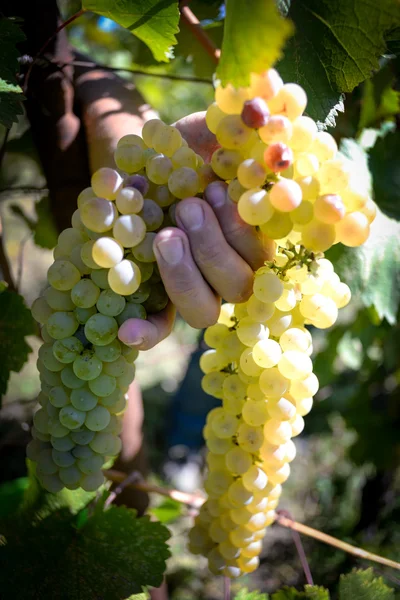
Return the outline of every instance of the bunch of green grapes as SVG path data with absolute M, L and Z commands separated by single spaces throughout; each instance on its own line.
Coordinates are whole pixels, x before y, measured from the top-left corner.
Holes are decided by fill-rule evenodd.
M 312 338 L 305 325 L 310 324 L 320 328 L 330 327 L 336 321 L 339 309 L 350 301 L 350 290 L 335 274 L 331 263 L 325 258 L 315 259 L 313 254 L 299 247 L 277 250 L 274 260 L 256 272 L 252 295 L 245 304 L 223 304 L 218 323 L 206 329 L 205 340 L 210 349 L 203 353 L 199 363 L 204 374 L 202 385 L 204 391 L 221 400 L 222 404 L 208 414 L 204 435 L 208 450 L 207 460 L 208 470 L 205 486 L 208 497 L 200 512 L 190 533 L 190 548 L 192 552 L 206 555 L 213 573 L 236 577 L 256 570 L 266 528 L 274 521 L 282 485 L 290 475 L 290 461 L 295 458 L 296 450 L 292 438 L 300 434 L 304 427 L 304 416 L 310 412 L 318 385 L 318 379 L 312 371 Z
M 168 299 L 156 265 L 153 244 L 156 233 L 163 227 L 174 223 L 174 205 L 178 200 L 201 192 L 209 180 L 217 178 L 197 154 L 188 147 L 177 129 L 155 119 L 145 123 L 142 136 L 126 135 L 119 142 L 114 156 L 117 169 L 103 168 L 94 173 L 90 187 L 82 191 L 77 200 L 78 207 L 72 218 L 72 226 L 61 233 L 54 251 L 54 262 L 48 270 L 47 278 L 49 286 L 33 304 L 31 313 L 42 326 L 41 331 L 44 342 L 40 349 L 37 364 L 41 379 L 40 407 L 34 415 L 33 438 L 27 449 L 28 457 L 37 463 L 37 476 L 47 491 L 56 492 L 63 488 L 96 490 L 104 481 L 102 469 L 120 450 L 121 416 L 126 406 L 128 389 L 135 375 L 134 361 L 139 353 L 118 340 L 118 329 L 128 318 L 143 318 L 166 307 Z
M 260 75 L 251 75 L 251 87 L 236 89 L 231 86 L 216 88 L 216 102 L 209 107 L 206 118 L 208 127 L 216 136 L 221 147 L 213 154 L 211 163 L 215 173 L 225 180 L 229 180 L 229 194 L 232 200 L 238 203 L 238 211 L 245 222 L 258 227 L 272 240 L 288 239 L 295 244 L 299 243 L 314 252 L 324 252 L 337 242 L 353 247 L 361 245 L 368 238 L 370 226 L 376 215 L 376 207 L 366 190 L 366 184 L 347 158 L 339 152 L 334 138 L 328 133 L 317 129 L 317 124 L 310 118 L 303 115 L 308 98 L 300 86 L 292 83 L 284 84 L 276 70 L 271 69 Z
M 297 84 L 284 84 L 278 73 L 272 69 L 260 75 L 252 75 L 250 88 L 217 87 L 215 101 L 209 108 L 206 117 L 208 127 L 215 134 L 220 146 L 213 154 L 211 164 L 215 173 L 228 184 L 227 191 L 244 222 L 259 228 L 268 238 L 276 241 L 275 259 L 256 271 L 252 296 L 245 304 L 223 304 L 218 323 L 206 329 L 205 342 L 211 347 L 201 356 L 200 365 L 204 373 L 202 384 L 204 391 L 221 400 L 221 405 L 209 413 L 203 433 L 208 450 L 205 488 L 208 498 L 202 507 L 189 536 L 189 547 L 192 552 L 206 555 L 211 572 L 234 578 L 257 569 L 265 529 L 274 521 L 282 485 L 290 475 L 290 462 L 295 458 L 296 449 L 292 439 L 304 429 L 304 416 L 310 412 L 319 383 L 311 368 L 312 339 L 306 325 L 324 329 L 335 324 L 339 308 L 346 306 L 351 296 L 348 286 L 341 281 L 323 252 L 339 242 L 352 247 L 366 242 L 377 208 L 348 160 L 339 153 L 334 138 L 328 133 L 318 131 L 316 123 L 303 114 L 307 101 L 305 91 Z

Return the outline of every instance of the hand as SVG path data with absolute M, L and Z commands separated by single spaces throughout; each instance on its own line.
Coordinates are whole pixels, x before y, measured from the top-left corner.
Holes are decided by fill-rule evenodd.
M 161 276 L 170 299 L 183 318 L 193 327 L 204 328 L 216 322 L 220 308 L 220 296 L 229 302 L 239 303 L 247 300 L 252 293 L 253 271 L 258 268 L 269 258 L 273 244 L 254 228 L 244 223 L 238 214 L 236 205 L 229 199 L 226 183 L 214 182 L 206 188 L 203 199 L 192 197 L 179 202 L 176 209 L 176 219 L 178 227 L 169 227 L 158 233 L 154 244 L 154 248 Z M 175 310 L 171 304 L 158 315 L 150 315 L 147 321 L 132 318 L 122 325 L 119 332 L 120 340 L 143 351 L 151 348 L 168 335 L 173 325 Z M 176 126 L 191 147 L 207 161 L 217 146 L 215 136 L 206 128 L 205 113 L 195 113 L 177 122 Z

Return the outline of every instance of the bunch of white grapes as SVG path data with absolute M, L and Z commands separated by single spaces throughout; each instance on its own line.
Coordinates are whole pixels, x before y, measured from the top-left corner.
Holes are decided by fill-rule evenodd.
M 320 328 L 330 327 L 336 321 L 338 310 L 350 301 L 350 290 L 335 274 L 331 263 L 325 258 L 315 259 L 299 246 L 287 251 L 277 251 L 274 261 L 256 271 L 252 296 L 243 304 L 223 304 L 218 323 L 206 329 L 204 340 L 211 349 L 204 352 L 199 364 L 204 373 L 202 389 L 222 401 L 222 405 L 209 412 L 204 430 L 208 453 L 207 458 L 208 472 L 205 484 L 208 499 L 202 507 L 189 536 L 191 552 L 206 554 L 212 573 L 235 577 L 257 569 L 265 529 L 275 520 L 275 511 L 281 492 L 281 485 L 289 477 L 291 461 L 295 458 L 296 448 L 291 439 L 301 433 L 304 427 L 303 417 L 310 412 L 319 381 L 312 371 L 312 338 L 305 325 L 310 324 Z
M 90 187 L 82 191 L 77 200 L 78 207 L 72 217 L 72 226 L 61 233 L 54 251 L 54 262 L 48 270 L 47 279 L 49 286 L 33 304 L 31 312 L 40 325 L 43 340 L 37 364 L 41 379 L 40 407 L 34 415 L 32 433 L 33 439 L 28 445 L 27 456 L 37 464 L 37 476 L 47 491 L 56 492 L 63 488 L 96 490 L 104 481 L 102 469 L 120 450 L 121 416 L 126 406 L 128 389 L 135 375 L 134 361 L 139 353 L 118 340 L 118 329 L 129 318 L 143 318 L 166 307 L 168 299 L 156 265 L 153 244 L 156 233 L 163 227 L 174 223 L 174 205 L 178 200 L 202 191 L 208 183 L 217 177 L 195 152 L 188 148 L 177 129 L 155 119 L 145 123 L 142 136 L 126 135 L 119 142 L 114 156 L 117 169 L 103 168 L 94 173 Z
M 207 328 L 204 340 L 210 348 L 201 356 L 200 365 L 204 373 L 202 384 L 204 391 L 221 400 L 221 405 L 209 413 L 204 431 L 208 451 L 205 490 L 209 498 L 202 507 L 189 536 L 189 547 L 192 552 L 206 555 L 211 572 L 234 578 L 257 569 L 265 530 L 274 520 L 282 485 L 290 475 L 290 462 L 295 458 L 296 449 L 292 439 L 304 429 L 303 417 L 310 412 L 319 383 L 312 371 L 312 340 L 306 324 L 325 329 L 335 324 L 339 309 L 350 301 L 350 289 L 340 279 L 322 253 L 338 242 L 353 247 L 366 242 L 377 208 L 350 163 L 338 150 L 335 140 L 329 133 L 318 131 L 316 123 L 303 114 L 307 101 L 305 91 L 296 84 L 285 84 L 273 68 L 260 75 L 252 75 L 250 88 L 217 87 L 215 100 L 206 113 L 207 127 L 215 134 L 220 147 L 213 154 L 211 164 L 215 173 L 228 183 L 228 193 L 244 222 L 259 228 L 266 237 L 276 241 L 275 258 L 256 272 L 252 297 L 242 305 L 223 304 L 218 324 Z
M 339 152 L 335 140 L 328 132 L 318 131 L 315 121 L 303 114 L 308 98 L 300 86 L 292 83 L 284 84 L 276 70 L 271 69 L 260 75 L 252 74 L 250 88 L 217 87 L 215 97 L 217 101 L 208 108 L 206 118 L 207 126 L 216 136 L 221 147 L 213 153 L 211 164 L 219 178 L 229 181 L 229 194 L 232 200 L 238 203 L 238 211 L 244 221 L 259 228 L 267 237 L 275 240 L 288 239 L 294 243 L 300 243 L 308 249 L 317 252 L 324 252 L 337 242 L 353 247 L 361 245 L 367 240 L 371 223 L 376 215 L 376 207 L 366 190 L 366 182 L 361 180 L 350 161 Z

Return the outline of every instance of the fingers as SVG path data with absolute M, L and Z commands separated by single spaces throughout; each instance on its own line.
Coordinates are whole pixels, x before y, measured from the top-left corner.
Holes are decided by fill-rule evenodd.
M 170 302 L 164 310 L 156 314 L 152 314 L 148 316 L 147 320 L 139 319 L 128 319 L 120 328 L 118 334 L 119 339 L 125 344 L 133 346 L 139 350 L 149 350 L 168 336 L 172 329 L 176 312 L 173 305 Z
M 197 112 L 181 119 L 175 123 L 176 128 L 178 129 L 190 147 L 197 153 L 207 162 L 209 162 L 214 151 L 219 147 L 215 135 L 211 133 L 206 124 L 205 117 L 205 112 Z
M 212 208 L 227 241 L 232 248 L 255 270 L 262 266 L 266 260 L 271 260 L 274 254 L 275 243 L 267 238 L 261 231 L 257 231 L 256 228 L 245 223 L 238 214 L 237 206 L 229 197 L 227 191 L 227 185 L 223 182 L 216 181 L 210 184 L 206 189 L 204 193 L 204 198 Z
M 193 258 L 195 262 L 205 279 L 217 293 L 229 302 L 244 302 L 251 294 L 253 282 L 253 271 L 249 266 L 226 241 L 217 219 L 209 205 L 199 198 L 188 198 L 178 204 L 176 208 L 175 218 L 180 228 L 184 230 L 188 237 Z
M 170 299 L 184 319 L 192 326 L 198 328 L 204 328 L 216 322 L 219 314 L 220 302 L 209 286 L 204 280 L 200 271 L 196 265 L 191 254 L 189 242 L 184 232 L 174 228 L 167 228 L 157 234 L 154 244 L 154 250 L 163 282 Z

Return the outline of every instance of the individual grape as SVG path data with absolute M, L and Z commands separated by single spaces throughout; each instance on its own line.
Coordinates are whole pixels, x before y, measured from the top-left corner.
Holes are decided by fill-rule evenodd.
M 104 476 L 101 470 L 91 473 L 83 476 L 80 482 L 80 487 L 84 490 L 88 492 L 97 490 L 104 482 Z
M 296 400 L 296 402 L 315 395 L 319 388 L 319 383 L 317 378 L 313 372 L 309 376 L 301 380 L 292 381 L 289 390 L 290 395 Z
M 130 365 L 122 355 L 114 361 L 106 363 L 103 367 L 103 372 L 107 374 L 115 377 L 119 377 L 125 373 L 129 369 Z
M 196 171 L 188 167 L 180 167 L 172 172 L 168 179 L 168 186 L 172 194 L 178 198 L 183 199 L 191 196 L 195 196 L 198 192 L 200 183 L 199 178 Z
M 75 444 L 79 446 L 85 447 L 93 440 L 94 436 L 94 432 L 90 431 L 85 428 L 80 429 L 82 430 L 72 431 L 70 435 Z M 71 452 L 78 457 L 80 453 L 76 453 L 77 448 Z M 89 448 L 85 448 L 86 454 Z
M 51 389 L 49 396 L 49 400 L 54 407 L 61 408 L 69 403 L 70 399 L 68 394 L 64 387 L 60 386 L 56 386 Z
M 317 133 L 314 139 L 313 143 L 311 147 L 311 151 L 316 155 L 320 162 L 324 162 L 334 158 L 338 150 L 336 142 L 332 135 L 326 132 L 322 131 Z
M 109 270 L 108 279 L 111 288 L 116 294 L 127 295 L 134 293 L 140 285 L 141 281 L 141 277 L 139 268 L 132 260 L 124 259 L 117 265 L 116 265 Z
M 105 428 L 109 424 L 110 420 L 110 415 L 109 411 L 104 406 L 98 405 L 86 414 L 85 424 L 88 429 L 92 431 L 100 431 Z
M 262 370 L 261 366 L 256 363 L 254 359 L 253 353 L 253 349 L 247 348 L 240 354 L 240 366 L 243 372 L 247 375 L 253 377 L 257 377 L 261 374 Z
M 74 464 L 75 460 L 75 457 L 70 452 L 53 449 L 52 452 L 52 456 L 53 460 L 58 467 L 62 467 L 65 468 L 69 467 Z
M 266 144 L 270 144 L 276 142 L 288 143 L 292 135 L 292 124 L 289 119 L 282 115 L 273 115 L 268 120 L 265 126 L 262 127 L 259 131 L 260 139 Z
M 252 455 L 248 452 L 237 446 L 235 446 L 226 454 L 225 459 L 226 467 L 232 474 L 237 475 L 242 475 L 247 472 L 250 468 L 253 462 Z
M 309 150 L 318 132 L 317 126 L 314 120 L 305 116 L 301 116 L 294 120 L 292 124 L 293 128 L 290 144 L 293 149 L 297 152 L 303 152 Z
M 253 499 L 253 493 L 251 492 L 245 487 L 241 478 L 239 478 L 232 483 L 229 487 L 228 492 L 228 498 L 236 508 L 241 508 L 251 503 Z
M 254 321 L 261 323 L 263 323 L 269 319 L 273 314 L 275 310 L 275 307 L 273 303 L 265 303 L 260 300 L 253 294 L 247 302 L 247 311 L 250 318 Z
M 124 343 L 122 350 L 122 356 L 124 356 L 127 361 L 133 363 L 139 355 L 139 351 L 135 348 L 127 346 Z
M 270 201 L 269 194 L 263 188 L 254 188 L 245 192 L 240 198 L 238 205 L 238 211 L 243 220 L 251 225 L 260 225 L 267 222 L 271 217 L 273 213 L 273 208 Z
M 369 222 L 367 216 L 360 212 L 354 212 L 349 214 L 348 214 L 339 222 L 335 225 L 336 235 L 336 239 L 345 245 L 351 247 L 356 247 L 362 245 L 368 239 L 370 231 Z
M 115 239 L 108 237 L 102 237 L 94 242 L 92 249 L 92 256 L 97 265 L 104 268 L 109 268 L 114 266 L 120 262 L 123 258 L 124 254 L 123 246 Z
M 289 212 L 297 208 L 300 204 L 302 200 L 302 194 L 300 186 L 295 181 L 283 178 L 273 185 L 269 195 L 271 205 L 276 209 L 283 212 Z
M 71 289 L 71 298 L 75 305 L 81 308 L 90 308 L 95 305 L 100 294 L 100 289 L 89 279 L 82 279 Z
M 50 285 L 54 288 L 60 291 L 66 291 L 71 290 L 81 277 L 78 269 L 70 262 L 66 260 L 56 260 L 49 268 L 47 274 L 47 278 Z
M 127 215 L 122 215 L 116 219 L 113 229 L 113 234 L 118 243 L 122 246 L 128 248 L 136 246 L 142 242 L 146 233 L 146 225 L 141 216 L 134 214 L 125 214 Z M 115 263 L 109 266 L 113 266 L 118 263 Z
M 249 425 L 256 427 L 264 424 L 267 420 L 269 415 L 268 414 L 267 403 L 264 401 L 248 399 L 245 403 L 242 410 L 242 417 L 245 423 Z
M 120 327 L 126 320 L 134 318 L 142 319 L 146 319 L 147 314 L 145 309 L 142 305 L 138 304 L 131 303 L 127 303 L 124 308 L 122 312 L 116 317 L 116 321 Z
M 67 338 L 71 336 L 75 333 L 78 328 L 78 322 L 73 312 L 69 312 L 59 311 L 60 312 L 53 313 L 46 323 L 47 330 L 51 337 L 57 340 L 61 340 Z
M 59 477 L 62 482 L 65 486 L 70 488 L 76 484 L 78 484 L 82 476 L 82 474 L 78 468 L 74 465 L 72 465 L 67 467 L 63 467 L 59 469 Z
M 277 275 L 271 272 L 256 273 L 253 287 L 254 295 L 261 301 L 267 303 L 272 303 L 279 299 L 282 293 L 284 288 L 283 284 Z
M 235 150 L 231 150 L 222 148 L 218 148 L 213 154 L 211 160 L 211 165 L 213 170 L 221 179 L 228 180 L 232 179 L 236 177 L 238 167 L 243 160 L 243 157 L 241 153 Z
M 261 373 L 259 381 L 259 385 L 264 394 L 269 398 L 277 398 L 282 397 L 287 390 L 289 385 L 289 380 L 281 374 L 279 370 L 275 367 L 273 368 L 269 368 L 265 370 Z
M 164 154 L 169 157 L 170 157 L 179 149 L 182 144 L 182 138 L 180 132 L 175 127 L 171 126 L 164 125 L 163 127 L 156 128 L 153 134 L 152 139 L 152 146 L 156 152 Z
M 249 92 L 247 88 L 236 88 L 229 84 L 226 87 L 218 86 L 215 91 L 215 99 L 218 106 L 224 113 L 231 114 L 241 114 L 244 103 L 249 97 Z
M 269 417 L 270 417 L 279 421 L 286 421 L 291 419 L 295 416 L 296 412 L 296 406 L 289 400 L 283 397 L 279 398 L 270 398 L 268 401 L 267 409 Z
M 110 433 L 98 432 L 94 435 L 92 440 L 89 444 L 92 449 L 97 453 L 104 456 L 111 456 L 115 454 L 115 450 L 118 446 L 118 438 Z
M 258 451 L 261 447 L 264 439 L 263 435 L 263 431 L 261 427 L 257 427 L 249 425 L 247 423 L 243 423 L 239 426 L 237 436 L 237 442 L 240 447 L 244 450 L 252 454 Z
M 92 271 L 91 267 L 90 267 L 83 262 L 81 255 L 83 245 L 76 245 L 72 250 L 69 256 L 69 259 L 79 271 L 81 275 L 89 275 Z
M 64 367 L 63 363 L 57 360 L 57 359 L 53 353 L 53 344 L 43 344 L 39 349 L 38 355 L 40 359 L 44 365 L 49 371 L 56 372 L 61 371 Z
M 61 256 L 69 256 L 72 251 L 77 245 L 81 245 L 87 241 L 88 237 L 85 233 L 73 228 L 68 228 L 63 230 L 58 237 L 57 246 Z
M 102 373 L 95 379 L 90 380 L 88 384 L 91 392 L 96 396 L 100 397 L 104 397 L 108 396 L 113 393 L 117 385 L 116 378 L 106 374 Z
M 96 305 L 99 312 L 100 313 L 107 316 L 114 317 L 120 314 L 124 309 L 126 302 L 124 297 L 112 291 L 111 289 L 107 289 L 102 291 L 97 301 Z
M 264 99 L 259 97 L 255 97 L 250 100 L 245 101 L 243 107 L 241 114 L 241 119 L 249 128 L 258 129 L 266 125 L 268 121 L 270 114 L 268 107 Z
M 264 161 L 266 165 L 272 172 L 277 173 L 285 170 L 289 168 L 293 162 L 293 153 L 291 149 L 282 142 L 275 142 L 268 146 L 264 153 Z
M 297 208 L 290 212 L 290 218 L 295 225 L 305 225 L 309 223 L 313 219 L 314 215 L 314 208 L 312 203 L 303 199 L 301 203 Z
M 239 182 L 237 178 L 231 180 L 229 184 L 227 189 L 229 198 L 234 202 L 237 203 L 242 195 L 246 190 L 247 188 L 243 187 Z M 251 159 L 249 160 L 253 160 L 255 159 Z M 252 187 L 254 186 L 249 186 Z M 255 186 L 258 187 L 260 186 Z
M 254 464 L 242 477 L 243 485 L 250 491 L 254 493 L 265 489 L 268 482 L 268 478 L 264 471 Z M 251 529 L 251 525 L 249 528 Z
M 239 115 L 230 114 L 232 115 L 225 116 L 219 123 L 216 132 L 216 137 L 218 142 L 222 147 L 233 150 L 239 149 L 249 141 L 251 133 L 251 129 L 247 127 Z
M 225 113 L 221 109 L 215 101 L 208 108 L 206 112 L 205 118 L 207 126 L 210 131 L 215 134 L 219 123 L 225 116 Z
M 97 233 L 102 233 L 108 231 L 113 225 L 117 216 L 117 212 L 113 203 L 103 198 L 93 198 L 86 201 L 80 210 L 81 214 L 81 218 L 84 225 L 91 230 Z
M 139 135 L 133 134 L 127 134 L 119 139 L 118 144 L 117 142 L 117 147 L 130 146 L 137 146 L 142 149 L 146 149 L 146 145 L 143 139 Z M 136 176 L 139 177 L 141 176 Z
M 154 253 L 153 246 L 156 234 L 152 232 L 148 232 L 145 236 L 142 242 L 132 249 L 132 253 L 135 260 L 140 262 L 144 264 L 155 262 L 156 258 Z
M 309 356 L 303 352 L 295 350 L 288 350 L 283 353 L 278 364 L 278 368 L 281 374 L 285 377 L 292 380 L 297 379 L 305 379 L 312 371 L 312 362 Z
M 99 270 L 94 270 L 90 275 L 93 282 L 102 290 L 109 289 L 108 276 L 108 269 L 97 269 Z
M 292 428 L 289 421 L 285 421 L 274 419 L 270 419 L 265 423 L 263 430 L 265 438 L 269 443 L 276 445 L 280 445 L 286 443 L 290 438 L 292 434 Z
M 258 188 L 263 185 L 266 178 L 266 172 L 265 168 L 262 164 L 251 158 L 245 160 L 239 165 L 237 173 L 238 181 L 240 185 L 247 189 Z M 229 187 L 228 190 L 229 193 Z
M 275 211 L 272 216 L 267 223 L 261 225 L 260 228 L 263 233 L 270 239 L 280 239 L 286 236 L 292 231 L 293 225 L 290 217 L 288 213 L 277 211 Z
M 102 467 L 104 463 L 104 459 L 100 455 L 96 454 L 98 455 L 93 455 L 88 457 L 79 459 L 77 462 L 77 466 L 81 473 L 83 473 L 87 475 L 98 472 Z
M 252 354 L 254 360 L 256 364 L 265 369 L 273 367 L 280 361 L 282 352 L 279 344 L 275 341 L 270 339 L 266 339 L 257 342 L 254 346 Z
M 83 204 L 89 199 L 91 199 L 95 197 L 95 193 L 92 187 L 87 187 L 89 188 L 86 188 L 78 195 L 77 202 L 78 209 L 80 209 Z
M 48 287 L 44 293 L 44 297 L 47 303 L 53 310 L 62 311 L 68 311 L 73 310 L 75 306 L 71 299 L 69 291 L 62 291 L 58 290 L 53 287 Z
M 269 478 L 271 482 L 272 483 L 276 485 L 277 484 L 281 484 L 285 482 L 288 478 L 290 474 L 290 466 L 288 463 L 284 463 L 279 469 L 270 471 L 269 474 Z
M 97 196 L 109 200 L 115 200 L 117 194 L 123 183 L 123 179 L 116 170 L 105 167 L 94 172 L 91 179 L 91 187 Z
M 310 153 L 302 153 L 297 156 L 294 164 L 296 172 L 298 176 L 304 177 L 316 175 L 319 169 L 319 162 L 317 158 L 314 154 Z
M 82 245 L 80 252 L 81 261 L 91 269 L 100 269 L 100 267 L 94 260 L 92 254 L 94 244 L 96 240 L 91 240 Z
M 325 161 L 321 166 L 318 172 L 318 177 L 321 187 L 321 191 L 325 194 L 330 194 L 333 192 L 339 193 L 348 186 L 350 179 L 349 165 L 341 159 L 334 159 Z
M 296 293 L 295 288 L 286 284 L 281 296 L 275 303 L 277 309 L 282 312 L 288 312 L 294 309 L 296 305 L 297 301 Z
M 143 220 L 146 226 L 147 231 L 154 231 L 160 228 L 163 221 L 164 215 L 163 211 L 157 203 L 152 200 L 146 198 L 144 201 L 144 206 L 140 213 L 140 216 Z
M 315 219 L 302 228 L 302 244 L 308 249 L 315 252 L 324 252 L 330 248 L 335 241 L 336 235 L 334 226 L 317 220 Z
M 311 411 L 313 404 L 313 399 L 312 397 L 308 397 L 300 400 L 296 400 L 296 409 L 298 414 L 303 417 L 307 415 Z
M 292 429 L 291 434 L 292 437 L 296 437 L 298 435 L 303 431 L 304 427 L 304 419 L 299 415 L 301 414 L 296 414 L 296 415 L 291 421 L 290 419 L 291 431 Z
M 93 344 L 99 346 L 104 346 L 111 343 L 116 338 L 118 331 L 118 324 L 114 318 L 100 314 L 95 314 L 85 323 L 85 334 L 88 340 Z
M 93 346 L 96 356 L 103 362 L 112 362 L 118 358 L 121 354 L 121 343 L 115 338 L 112 342 L 106 345 L 100 345 L 102 346 L 95 345 Z
M 298 85 L 294 83 L 287 83 L 282 86 L 274 97 L 269 100 L 268 105 L 272 114 L 276 114 L 279 113 L 287 117 L 292 121 L 293 121 L 302 115 L 307 103 L 307 97 L 305 91 Z
M 145 153 L 143 149 L 136 145 L 124 145 L 117 148 L 114 153 L 114 160 L 117 167 L 123 171 L 130 173 L 134 173 L 140 170 L 144 167 L 146 159 Z
M 84 308 L 76 307 L 75 310 L 75 316 L 77 320 L 80 325 L 84 325 L 88 320 L 90 317 L 97 313 L 95 305 L 89 308 Z
M 215 434 L 222 439 L 227 438 L 231 438 L 236 432 L 238 425 L 238 421 L 235 416 L 232 415 L 221 409 L 221 412 L 216 416 L 214 418 L 211 423 L 211 426 Z
M 259 341 L 268 338 L 268 331 L 265 326 L 253 320 L 249 317 L 243 317 L 239 322 L 236 330 L 239 340 L 245 345 L 251 347 L 255 345 Z
M 197 170 L 197 157 L 195 152 L 191 149 L 187 147 L 181 146 L 172 156 L 172 163 L 174 168 L 179 168 L 185 166 Z
M 77 429 L 82 426 L 85 420 L 86 413 L 77 409 L 71 405 L 67 405 L 60 409 L 59 418 L 61 424 L 68 429 L 71 430 Z
M 96 406 L 98 401 L 97 397 L 86 388 L 72 390 L 70 398 L 73 407 L 79 410 L 84 412 L 88 411 L 92 409 Z
M 101 373 L 102 369 L 102 363 L 95 354 L 93 350 L 85 350 L 82 354 L 75 359 L 73 363 L 73 368 L 74 372 L 78 378 L 86 381 L 94 379 Z
M 251 89 L 251 95 L 260 97 L 267 101 L 274 97 L 284 84 L 278 72 L 272 68 L 260 74 L 250 73 Z
M 173 164 L 170 158 L 162 154 L 155 154 L 148 159 L 146 165 L 146 173 L 150 181 L 158 185 L 167 184 L 169 176 L 173 170 Z

